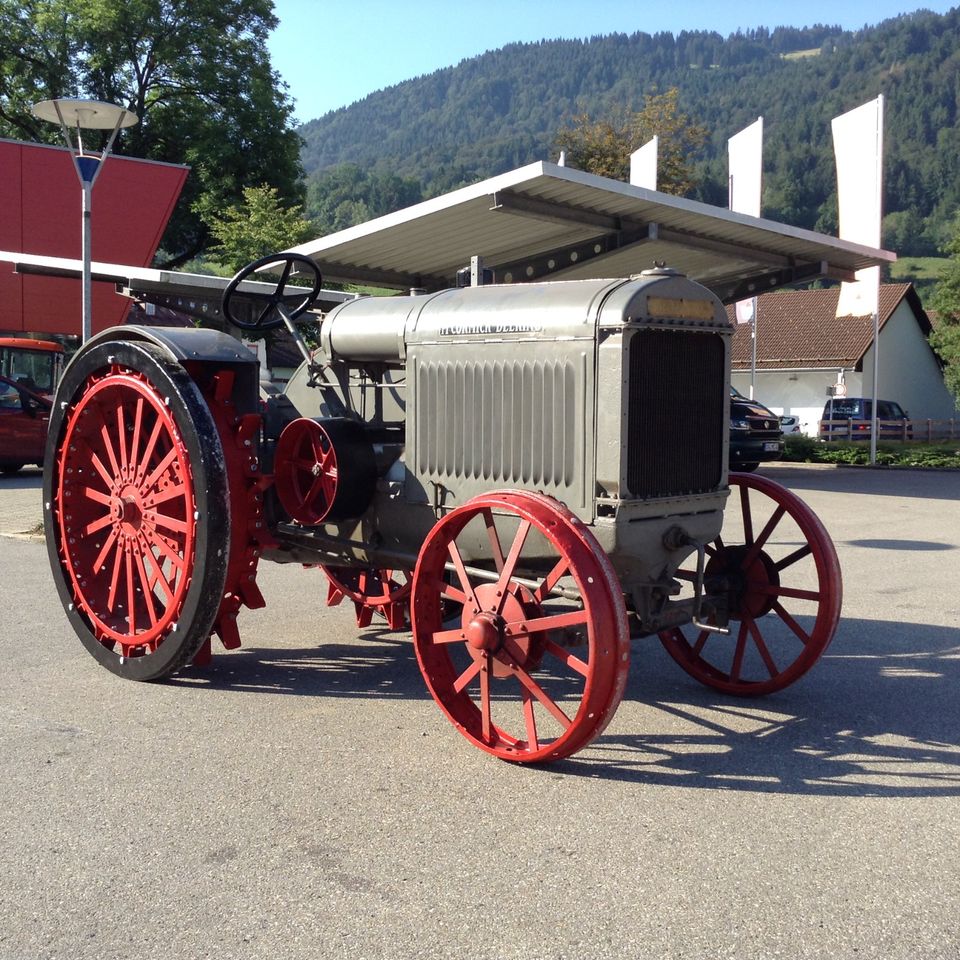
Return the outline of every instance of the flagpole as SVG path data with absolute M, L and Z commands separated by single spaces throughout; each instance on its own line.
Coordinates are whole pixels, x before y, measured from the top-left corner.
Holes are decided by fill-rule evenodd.
M 873 334 L 874 354 L 872 391 L 873 395 L 871 433 L 870 460 L 871 466 L 876 464 L 879 423 L 878 406 L 880 346 L 879 339 L 879 271 L 875 271 L 877 288 L 874 300 L 875 306 L 873 313 Z M 877 98 L 876 153 L 876 209 L 878 213 L 878 222 L 882 225 L 882 165 L 884 97 L 880 93 Z M 877 235 L 877 244 L 879 247 L 883 236 Z

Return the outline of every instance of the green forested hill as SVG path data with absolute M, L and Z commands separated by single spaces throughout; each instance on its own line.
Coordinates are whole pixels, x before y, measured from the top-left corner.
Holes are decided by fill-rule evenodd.
M 960 7 L 941 16 L 923 10 L 854 33 L 823 25 L 802 29 L 764 28 L 728 36 L 705 32 L 611 35 L 583 41 L 559 40 L 509 46 L 381 91 L 302 126 L 304 166 L 310 178 L 308 212 L 330 216 L 332 191 L 344 190 L 344 163 L 348 181 L 377 176 L 380 201 L 368 199 L 347 218 L 385 212 L 392 202 L 436 194 L 535 160 L 556 157 L 556 132 L 579 112 L 599 118 L 620 108 L 639 109 L 646 94 L 678 87 L 682 109 L 712 132 L 709 146 L 696 165 L 700 182 L 696 198 L 726 204 L 726 139 L 761 115 L 765 119 L 764 215 L 790 224 L 836 232 L 835 174 L 829 120 L 883 92 L 886 97 L 884 245 L 914 255 L 932 254 L 941 246 L 960 203 Z

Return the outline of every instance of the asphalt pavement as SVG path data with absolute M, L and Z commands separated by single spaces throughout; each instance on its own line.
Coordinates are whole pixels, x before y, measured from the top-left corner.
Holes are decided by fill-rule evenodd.
M 351 609 L 324 607 L 325 584 L 319 571 L 265 563 L 260 579 L 268 607 L 241 614 L 242 650 L 217 654 L 211 668 L 155 685 L 123 682 L 96 664 L 72 634 L 54 589 L 42 540 L 26 535 L 40 520 L 39 473 L 0 478 L 0 808 L 0 959 L 403 958 L 956 958 L 960 944 L 960 472 L 878 471 L 777 465 L 763 470 L 811 503 L 836 542 L 844 576 L 844 615 L 834 642 L 818 665 L 795 685 L 766 699 L 746 701 L 709 691 L 679 671 L 655 639 L 636 641 L 626 697 L 603 737 L 572 759 L 539 769 L 507 765 L 478 751 L 457 735 L 427 695 L 407 635 L 356 627 Z

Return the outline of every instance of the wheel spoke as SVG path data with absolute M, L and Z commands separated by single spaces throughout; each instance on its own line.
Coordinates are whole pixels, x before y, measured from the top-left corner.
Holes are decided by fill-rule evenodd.
M 698 638 L 692 649 L 694 656 L 699 656 L 701 653 L 707 641 L 711 635 L 711 631 L 702 630 L 698 637 Z
M 462 629 L 459 627 L 453 629 L 437 631 L 430 636 L 430 642 L 434 644 L 447 644 L 459 642 L 465 642 L 466 638 Z
M 787 511 L 783 505 L 778 506 L 764 527 L 761 533 L 751 546 L 743 561 L 742 569 L 749 569 L 758 556 L 776 527 Z
M 454 585 L 441 580 L 441 584 L 439 591 L 442 596 L 460 605 L 465 605 L 468 599 L 465 593 L 455 587 Z
M 124 474 L 126 474 L 128 463 L 128 455 L 126 441 L 126 427 L 124 413 L 124 406 L 119 403 L 116 409 L 117 418 L 118 444 L 120 455 L 120 463 Z
M 775 568 L 778 572 L 782 572 L 785 568 L 812 554 L 812 547 L 809 542 L 775 564 Z
M 134 478 L 134 483 L 143 488 L 149 487 L 151 484 L 143 484 L 143 478 L 150 465 L 163 426 L 163 422 L 160 417 L 155 417 L 154 423 L 149 438 L 139 462 Z
M 568 627 L 585 625 L 590 621 L 589 613 L 584 609 L 579 609 L 560 614 L 556 613 L 508 624 L 511 628 L 515 628 L 517 633 L 528 635 L 543 631 L 562 629 Z
M 119 584 L 119 579 L 124 553 L 122 545 L 117 544 L 114 554 L 114 563 L 111 577 L 111 581 L 107 601 L 107 608 L 108 612 L 113 613 L 116 601 L 116 597 Z
M 112 523 L 112 516 L 108 513 L 97 520 L 90 523 L 84 528 L 84 534 L 89 536 L 109 525 Z
M 543 689 L 529 673 L 518 663 L 518 655 L 522 660 L 522 652 L 508 641 L 503 649 L 510 654 L 510 659 L 506 661 L 505 665 L 529 691 L 551 714 L 561 725 L 566 730 L 572 725 L 572 721 L 562 709 Z
M 522 701 L 524 718 L 527 735 L 527 739 L 528 747 L 532 750 L 539 750 L 540 746 L 537 732 L 536 719 L 534 712 L 534 699 L 531 693 L 526 686 L 521 686 L 520 690 Z
M 158 621 L 156 610 L 154 603 L 154 597 L 148 575 L 143 562 L 143 558 L 139 550 L 135 550 L 134 555 L 138 576 L 141 583 L 146 610 L 150 621 L 150 626 L 155 626 Z
M 467 687 L 480 672 L 483 663 L 478 659 L 472 662 L 470 666 L 460 674 L 453 685 L 453 689 L 456 693 L 460 693 Z
M 141 489 L 145 491 L 153 488 L 158 480 L 171 465 L 176 458 L 178 454 L 177 448 L 172 446 L 146 479 L 141 483 Z
M 749 487 L 745 485 L 740 485 L 740 491 L 741 511 L 744 530 L 744 543 L 748 545 L 753 544 L 753 526 L 751 509 L 749 495 Z
M 507 585 L 512 576 L 531 525 L 529 520 L 523 519 L 520 523 L 518 530 L 502 569 L 496 587 L 499 595 L 494 612 L 498 615 L 502 612 L 508 594 Z
M 775 663 L 764 641 L 758 625 L 752 617 L 748 616 L 743 621 L 747 623 L 755 645 L 764 663 L 771 678 L 776 677 L 780 672 Z
M 504 567 L 505 561 L 501 543 L 495 526 L 492 509 L 484 509 L 482 513 L 491 547 L 492 554 L 495 566 L 498 573 L 502 572 Z
M 738 633 L 734 655 L 729 676 L 734 683 L 739 681 L 746 647 L 746 642 L 748 631 L 748 625 L 746 620 L 742 620 Z
M 177 497 L 184 498 L 187 492 L 187 485 L 183 482 L 173 485 L 148 497 L 147 505 L 151 507 L 155 507 Z
M 178 533 L 186 534 L 189 528 L 188 522 L 174 518 L 160 512 L 151 510 L 144 510 L 143 517 L 156 525 L 161 526 Z
M 135 588 L 134 582 L 132 556 L 132 551 L 128 545 L 124 550 L 125 568 L 125 579 L 127 591 L 129 636 L 136 636 Z
M 778 584 L 760 583 L 755 584 L 751 582 L 748 585 L 751 592 L 773 597 L 782 597 L 814 601 L 819 601 L 822 596 L 821 592 L 787 587 Z
M 288 259 L 284 261 L 284 266 L 276 288 L 276 294 L 282 296 L 289 277 L 292 266 L 292 261 Z
M 107 537 L 100 552 L 92 565 L 92 571 L 94 575 L 98 574 L 110 551 L 115 545 L 118 535 L 118 530 L 112 529 Z
M 779 602 L 774 602 L 773 609 L 794 634 L 806 645 L 810 642 L 811 638 Z
M 90 456 L 90 461 L 101 477 L 109 489 L 113 487 L 114 480 L 103 463 L 99 455 L 91 451 Z
M 485 651 L 481 659 L 480 678 L 480 701 L 482 732 L 483 740 L 489 744 L 493 742 L 492 733 L 490 686 L 491 654 Z
M 113 499 L 111 495 L 100 491 L 92 487 L 83 487 L 81 492 L 89 499 L 108 507 L 112 505 Z
M 120 470 L 110 437 L 107 423 L 102 418 L 102 413 L 100 413 L 102 426 L 100 433 L 104 448 L 107 454 L 111 469 L 111 476 L 116 477 L 120 472 Z
M 137 464 L 138 450 L 143 419 L 143 413 L 144 401 L 142 397 L 138 397 L 135 408 L 130 450 L 130 464 Z
M 259 314 L 254 324 L 255 327 L 260 327 L 269 316 L 274 309 L 274 304 L 270 300 Z
M 476 597 L 475 591 L 467 573 L 459 550 L 454 541 L 450 541 L 448 545 L 448 552 L 453 563 L 459 579 L 468 600 L 476 610 L 479 610 L 480 605 Z
M 179 548 L 174 546 L 165 538 L 158 531 L 154 530 L 148 537 L 148 543 L 151 549 L 155 548 L 162 554 L 164 559 L 168 560 L 171 564 L 177 568 L 178 572 L 182 572 L 184 565 L 184 560 L 181 554 L 177 552 Z
M 569 560 L 562 556 L 541 583 L 533 595 L 534 600 L 538 603 L 543 603 L 544 601 L 559 581 L 569 570 Z
M 589 676 L 590 670 L 588 664 L 579 658 L 573 655 L 569 650 L 550 640 L 545 643 L 545 650 L 560 660 L 566 665 L 585 677 Z

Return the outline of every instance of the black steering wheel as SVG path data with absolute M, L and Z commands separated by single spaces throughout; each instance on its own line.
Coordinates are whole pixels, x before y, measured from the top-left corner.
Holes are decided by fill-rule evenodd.
M 320 271 L 315 262 L 304 255 L 292 253 L 279 253 L 259 259 L 247 265 L 231 279 L 222 296 L 221 307 L 224 316 L 230 323 L 244 330 L 266 331 L 280 326 L 285 322 L 279 311 L 281 307 L 290 319 L 294 320 L 310 308 L 319 294 L 322 280 Z M 283 264 L 282 273 L 272 293 L 242 292 L 243 297 L 263 306 L 255 320 L 239 319 L 231 308 L 233 299 L 238 293 L 239 284 L 254 274 L 273 264 Z M 294 264 L 306 268 L 314 279 L 310 287 L 294 288 L 294 293 L 284 292 Z

